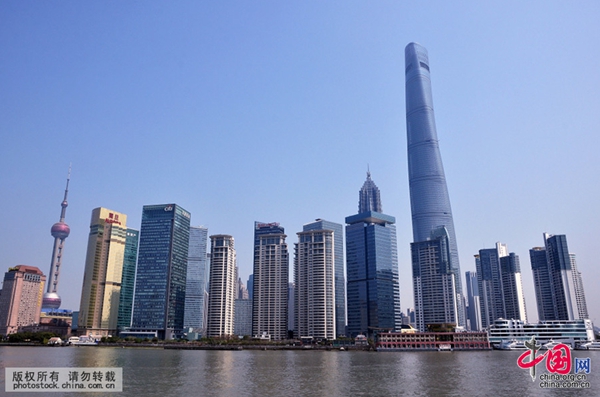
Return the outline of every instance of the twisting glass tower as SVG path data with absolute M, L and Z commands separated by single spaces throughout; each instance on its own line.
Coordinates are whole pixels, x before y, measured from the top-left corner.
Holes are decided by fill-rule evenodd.
M 458 322 L 460 326 L 465 324 L 462 306 L 462 287 L 457 246 L 451 208 L 438 141 L 434 116 L 429 63 L 427 49 L 416 43 L 409 43 L 405 49 L 406 107 L 408 159 L 409 180 L 414 243 L 428 240 L 431 236 L 432 230 L 442 226 L 447 230 L 450 255 L 450 268 L 455 278 L 456 291 L 458 308 Z
M 71 167 L 69 165 L 69 168 L 64 198 L 61 204 L 62 209 L 61 210 L 60 220 L 51 227 L 51 234 L 54 238 L 54 242 L 51 265 L 47 283 L 47 288 L 46 292 L 43 296 L 42 307 L 44 309 L 58 309 L 61 304 L 61 298 L 57 293 L 57 289 L 59 278 L 63 252 L 64 242 L 70 233 L 70 227 L 64 222 L 66 213 L 66 209 L 68 205 L 67 199 L 69 182 L 70 180 Z

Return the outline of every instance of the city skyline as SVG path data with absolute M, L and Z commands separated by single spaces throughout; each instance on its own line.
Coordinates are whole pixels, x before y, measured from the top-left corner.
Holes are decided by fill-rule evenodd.
M 594 209 L 600 194 L 592 182 L 600 177 L 596 156 L 600 80 L 595 71 L 600 63 L 595 39 L 600 33 L 597 21 L 600 5 L 588 1 L 577 8 L 556 2 L 504 5 L 459 4 L 409 5 L 382 2 L 375 5 L 340 5 L 328 4 L 231 6 L 217 5 L 209 10 L 198 5 L 133 4 L 118 12 L 110 5 L 29 5 L 8 1 L 0 5 L 4 23 L 0 28 L 2 80 L 0 94 L 0 130 L 5 138 L 0 159 L 1 207 L 11 209 L 3 218 L 11 227 L 0 230 L 0 262 L 6 268 L 20 264 L 39 267 L 46 274 L 51 252 L 49 230 L 56 220 L 68 165 L 73 162 L 66 221 L 71 229 L 64 253 L 59 289 L 64 308 L 78 310 L 80 287 L 67 291 L 60 285 L 82 285 L 90 210 L 102 205 L 129 214 L 128 225 L 139 230 L 143 205 L 176 201 L 192 213 L 192 225 L 204 225 L 212 232 L 234 235 L 241 279 L 251 274 L 253 249 L 252 226 L 255 219 L 276 220 L 295 234 L 308 219 L 322 218 L 340 223 L 356 210 L 356 189 L 363 181 L 367 164 L 386 196 L 386 212 L 396 217 L 402 310 L 414 306 L 410 274 L 410 205 L 408 201 L 403 85 L 403 47 L 414 40 L 429 49 L 437 124 L 457 236 L 461 271 L 474 270 L 473 254 L 502 240 L 520 257 L 529 318 L 536 320 L 534 286 L 527 252 L 540 244 L 541 233 L 566 234 L 582 275 L 591 318 L 600 321 L 599 292 L 590 287 L 600 280 L 600 269 L 596 266 L 593 235 L 600 216 Z M 94 152 L 126 160 L 118 172 L 92 160 Z M 277 187 L 277 200 L 266 199 L 264 192 Z M 275 155 L 277 162 L 264 160 L 265 151 Z M 577 64 L 578 73 L 563 76 Z

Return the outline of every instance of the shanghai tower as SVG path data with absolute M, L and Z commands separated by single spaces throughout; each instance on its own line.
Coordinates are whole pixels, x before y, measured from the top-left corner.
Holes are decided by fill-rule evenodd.
M 447 229 L 450 261 L 449 266 L 454 276 L 456 288 L 457 321 L 459 325 L 465 325 L 462 307 L 462 287 L 457 246 L 451 208 L 438 141 L 434 116 L 429 63 L 427 49 L 416 43 L 409 43 L 405 49 L 406 109 L 408 167 L 413 233 L 414 242 L 422 242 L 430 239 L 433 230 L 442 226 Z

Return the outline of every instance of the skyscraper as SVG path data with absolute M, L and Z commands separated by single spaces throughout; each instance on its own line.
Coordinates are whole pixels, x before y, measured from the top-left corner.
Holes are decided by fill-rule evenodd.
M 20 327 L 36 324 L 40 322 L 40 315 L 44 285 L 46 278 L 39 268 L 31 266 L 21 265 L 9 268 L 4 277 L 2 290 L 0 294 L 0 335 L 4 336 L 18 332 Z
M 380 191 L 373 181 L 372 182 L 370 171 L 367 171 L 367 178 L 359 192 L 359 207 L 358 212 L 359 214 L 370 211 L 382 213 L 382 207 L 380 195 Z
M 429 240 L 411 243 L 411 249 L 416 327 L 423 332 L 427 331 L 429 326 L 434 326 L 452 324 L 456 325 L 458 317 L 458 306 L 455 282 L 455 275 L 450 265 L 451 259 L 448 231 L 443 227 L 439 227 L 431 232 Z
M 123 264 L 123 268 L 121 282 L 121 288 L 117 326 L 120 331 L 131 326 L 135 280 L 137 261 L 137 256 L 139 241 L 139 231 L 137 230 L 128 228 L 126 232 L 125 248 Z
M 190 227 L 188 259 L 186 285 L 184 328 L 192 328 L 197 332 L 204 333 L 202 332 L 206 327 L 206 312 L 208 292 L 209 263 L 207 256 L 208 229 L 203 227 Z
M 236 254 L 233 237 L 229 235 L 211 235 L 210 268 L 209 297 L 207 327 L 207 337 L 219 337 L 233 335 L 235 327 L 235 300 L 236 296 L 238 275 L 237 276 Z
M 576 300 L 579 318 L 585 319 L 589 318 L 583 285 L 581 273 L 577 270 L 576 257 L 575 253 L 568 253 L 571 261 L 571 266 L 573 273 L 575 290 L 576 296 Z
M 476 265 L 482 327 L 487 328 L 491 326 L 495 320 L 500 318 L 527 321 L 520 269 L 519 258 L 516 254 L 508 252 L 507 245 L 497 242 L 495 248 L 481 249 L 476 257 Z
M 336 335 L 340 336 L 345 334 L 346 322 L 346 286 L 344 269 L 343 230 L 343 226 L 337 223 L 321 219 L 317 219 L 313 222 L 303 225 L 303 231 L 318 230 L 330 230 L 334 232 L 333 238 L 335 243 L 333 255 L 334 265 L 334 279 L 335 301 L 335 309 Z
M 287 338 L 287 332 L 289 265 L 288 249 L 285 240 L 284 228 L 277 223 L 266 223 L 254 222 L 254 251 L 252 333 L 256 335 L 268 334 L 275 340 L 282 340 Z
M 294 270 L 295 296 L 295 328 L 294 333 L 295 337 L 312 337 L 318 339 L 335 339 L 336 335 L 335 306 L 335 274 L 334 265 L 335 239 L 333 230 L 323 229 L 317 229 L 297 233 L 299 242 L 295 244 Z
M 252 336 L 252 300 L 240 298 L 236 298 L 234 301 L 235 310 L 234 311 L 234 334 L 237 336 Z
M 399 283 L 395 218 L 381 213 L 382 209 L 379 190 L 371 179 L 370 172 L 367 172 L 367 178 L 359 194 L 359 214 L 346 218 L 347 309 L 348 313 L 348 335 L 354 337 L 359 334 L 369 334 L 378 330 L 399 330 L 402 322 L 401 316 Z
M 551 235 L 544 232 L 545 248 L 536 247 L 530 250 L 530 256 L 534 279 L 539 320 L 567 320 L 584 319 L 588 317 L 587 309 L 581 276 L 576 267 L 574 256 L 568 252 L 567 240 L 565 235 Z
M 446 228 L 450 252 L 449 265 L 455 277 L 456 293 L 460 296 L 456 299 L 458 303 L 456 316 L 459 325 L 465 325 L 464 312 L 462 308 L 462 286 L 457 245 L 450 202 L 438 141 L 434 115 L 428 54 L 426 49 L 417 43 L 409 43 L 405 49 L 406 106 L 408 166 L 413 233 L 413 242 L 422 242 L 427 240 L 433 230 L 441 226 Z
M 171 339 L 181 336 L 183 331 L 188 252 L 189 243 L 190 213 L 176 204 L 144 205 L 141 225 L 132 324 L 132 328 L 139 331 L 147 331 L 156 332 L 160 339 Z
M 468 303 L 467 317 L 468 321 L 467 326 L 470 331 L 478 331 L 482 330 L 480 306 L 480 300 L 477 279 L 477 274 L 474 272 L 468 271 L 464 274 L 466 275 L 466 280 Z M 479 255 L 476 255 L 476 261 L 480 260 L 479 259 Z
M 71 167 L 69 169 L 64 196 L 63 200 L 61 203 L 61 211 L 60 220 L 51 227 L 51 234 L 54 238 L 54 242 L 51 265 L 47 285 L 47 290 L 43 297 L 42 308 L 47 309 L 58 309 L 61 304 L 61 299 L 57 292 L 58 283 L 61 269 L 64 245 L 64 241 L 70 235 L 70 227 L 64 222 L 66 214 L 68 189 L 70 179 Z
M 116 335 L 121 288 L 122 274 L 127 234 L 126 215 L 99 206 L 92 211 L 85 266 L 78 323 L 78 332 L 84 335 L 93 335 L 97 337 L 112 335 Z
M 241 278 L 238 278 L 237 288 L 236 299 L 249 300 L 250 300 L 249 294 L 248 290 L 242 281 Z

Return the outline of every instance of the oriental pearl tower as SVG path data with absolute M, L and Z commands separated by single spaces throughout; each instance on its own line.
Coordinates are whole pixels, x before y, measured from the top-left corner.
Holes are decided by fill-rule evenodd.
M 67 198 L 71 169 L 71 165 L 69 168 L 64 198 L 61 204 L 61 213 L 60 220 L 51 227 L 51 234 L 54 238 L 54 243 L 50 271 L 47 283 L 47 289 L 45 294 L 43 295 L 42 308 L 54 310 L 59 308 L 61 304 L 61 299 L 57 292 L 63 249 L 65 239 L 69 236 L 70 230 L 69 226 L 64 222 L 66 211 L 68 205 Z

